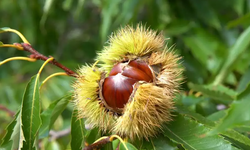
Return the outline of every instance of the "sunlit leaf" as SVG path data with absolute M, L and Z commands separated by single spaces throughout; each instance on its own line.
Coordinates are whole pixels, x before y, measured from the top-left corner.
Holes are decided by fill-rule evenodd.
M 40 109 L 39 92 L 39 76 L 37 75 L 35 76 L 33 76 L 28 84 L 24 93 L 22 104 L 22 107 L 21 114 L 23 126 L 22 127 L 25 139 L 25 141 L 23 147 L 26 150 L 28 150 L 35 149 L 34 144 L 38 131 L 41 125 Z
M 207 149 L 216 150 L 228 150 L 237 149 L 230 144 L 230 142 L 226 141 L 222 136 L 218 135 L 208 136 L 204 136 L 204 134 L 211 130 L 206 126 L 192 119 L 178 114 L 178 115 L 175 116 L 173 121 L 164 128 L 164 134 L 172 140 L 182 145 L 185 149 L 192 150 L 202 150 L 204 149 L 209 150 Z
M 116 140 L 113 140 L 112 143 L 112 148 L 115 150 L 119 147 L 120 142 L 117 138 Z
M 71 127 L 71 149 L 78 150 L 82 150 L 84 146 L 84 139 L 86 130 L 85 127 L 84 122 L 82 118 L 78 118 L 77 113 L 79 112 L 75 109 L 72 114 Z
M 221 120 L 219 124 L 217 124 L 216 128 L 215 128 L 208 134 L 213 134 L 220 133 L 226 130 L 227 129 L 233 128 L 235 127 L 249 123 L 250 123 L 250 103 L 249 99 L 244 99 L 240 101 L 234 101 L 231 105 L 229 109 L 227 111 L 227 115 Z
M 250 27 L 249 27 L 240 35 L 235 43 L 229 51 L 229 53 L 227 59 L 226 58 L 225 62 L 217 75 L 213 83 L 215 85 L 217 85 L 221 83 L 232 69 L 234 63 L 247 48 L 250 43 Z
M 23 143 L 25 139 L 22 127 L 22 124 L 21 113 L 20 111 L 16 119 L 16 121 L 15 128 L 14 126 L 13 132 L 10 139 L 13 141 L 12 149 L 16 149 L 21 150 L 22 146 L 23 148 Z
M 0 46 L 3 45 L 3 42 L 0 41 Z
M 48 147 L 47 145 L 46 150 L 61 150 L 60 145 L 57 141 L 54 140 L 54 141 L 49 142 Z

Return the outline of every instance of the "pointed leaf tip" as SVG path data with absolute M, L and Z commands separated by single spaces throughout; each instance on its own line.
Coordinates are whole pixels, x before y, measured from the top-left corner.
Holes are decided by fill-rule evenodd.
M 3 27 L 1 28 L 0 29 L 0 33 L 5 31 L 12 28 L 7 27 Z

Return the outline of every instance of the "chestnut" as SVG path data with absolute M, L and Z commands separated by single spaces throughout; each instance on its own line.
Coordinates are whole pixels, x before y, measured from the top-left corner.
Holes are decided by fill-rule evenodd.
M 112 69 L 110 72 L 109 76 L 105 78 L 102 87 L 102 95 L 104 102 L 105 100 L 104 104 L 107 108 L 112 110 L 117 113 L 121 113 L 121 111 L 124 107 L 125 105 L 128 101 L 132 93 L 134 88 L 134 84 L 139 81 L 152 82 L 153 80 L 153 74 L 149 65 L 145 62 L 144 62 L 137 60 L 131 60 L 133 61 L 117 63 Z

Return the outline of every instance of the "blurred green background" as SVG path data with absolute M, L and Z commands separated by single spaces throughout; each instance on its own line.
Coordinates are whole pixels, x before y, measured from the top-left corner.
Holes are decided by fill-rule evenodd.
M 52 55 L 60 62 L 66 66 L 74 70 L 86 63 L 93 63 L 97 52 L 101 51 L 110 34 L 121 27 L 127 25 L 134 25 L 141 23 L 152 29 L 163 32 L 164 36 L 169 39 L 167 44 L 170 46 L 174 44 L 177 51 L 183 58 L 182 61 L 185 68 L 185 75 L 186 80 L 183 86 L 184 91 L 188 91 L 187 83 L 206 84 L 213 82 L 223 63 L 226 59 L 231 48 L 239 36 L 250 24 L 250 0 L 228 0 L 224 1 L 212 0 L 107 0 L 0 0 L 0 27 L 9 27 L 18 30 L 26 37 L 36 50 L 47 56 Z M 0 67 L 0 103 L 14 112 L 18 109 L 20 104 L 25 85 L 31 76 L 35 75 L 42 63 L 41 61 L 34 62 L 15 61 L 5 64 Z M 242 77 L 250 74 L 250 53 L 248 48 L 239 55 L 227 77 L 224 82 L 226 86 L 240 91 L 238 84 L 244 84 Z M 51 80 L 45 85 L 41 91 L 43 108 L 46 108 L 50 102 L 62 96 L 68 91 L 72 89 L 70 86 L 74 80 L 69 77 L 56 77 Z M 72 109 L 72 105 L 69 106 L 57 121 L 55 130 L 62 130 L 70 125 L 70 116 Z M 28 53 L 10 48 L 0 48 L 0 61 L 13 56 L 26 56 Z M 0 110 L 0 139 L 4 134 L 4 129 L 13 117 Z M 0 40 L 4 43 L 10 43 L 21 42 L 17 35 L 10 33 L 0 34 Z M 61 70 L 52 65 L 48 65 L 42 75 L 42 79 L 51 74 Z M 202 115 L 208 115 L 206 112 Z M 61 144 L 62 147 L 67 145 Z

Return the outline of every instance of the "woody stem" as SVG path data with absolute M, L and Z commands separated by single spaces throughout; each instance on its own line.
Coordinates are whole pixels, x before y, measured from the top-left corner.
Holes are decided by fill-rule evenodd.
M 47 57 L 41 54 L 37 51 L 30 45 L 26 43 L 21 43 L 21 45 L 25 51 L 29 52 L 30 53 L 32 54 L 28 57 L 33 58 L 39 60 L 47 61 L 46 60 L 50 57 Z M 55 60 L 51 61 L 50 63 L 60 68 L 65 71 L 67 75 L 74 77 L 77 77 L 77 73 L 76 73 L 70 69 L 64 66 Z M 20 46 L 20 44 L 17 43 L 15 44 Z

